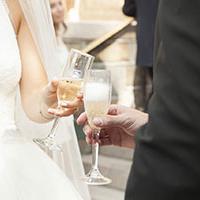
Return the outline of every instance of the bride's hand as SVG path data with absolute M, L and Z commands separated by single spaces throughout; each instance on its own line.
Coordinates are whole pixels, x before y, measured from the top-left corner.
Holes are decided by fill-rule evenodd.
M 56 110 L 57 104 L 57 93 L 58 81 L 57 79 L 53 79 L 44 89 L 43 96 L 44 97 L 44 101 L 48 108 L 48 113 L 54 115 L 61 117 L 68 116 L 72 114 L 76 111 L 79 110 L 77 109 L 83 105 L 83 95 L 81 94 L 77 95 L 77 98 L 72 102 L 66 103 L 68 104 L 63 104 L 61 105 L 63 109 L 58 110 L 57 108 Z

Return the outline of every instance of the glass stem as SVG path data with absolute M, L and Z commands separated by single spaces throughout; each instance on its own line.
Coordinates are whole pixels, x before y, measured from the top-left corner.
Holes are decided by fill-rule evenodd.
M 54 139 L 56 134 L 56 130 L 58 126 L 59 121 L 59 117 L 56 117 L 54 120 L 54 122 L 52 126 L 51 130 L 47 137 L 48 138 L 53 140 Z
M 92 145 L 92 169 L 98 169 L 98 163 L 99 147 L 99 142 L 98 144 L 100 130 L 96 129 L 94 131 L 93 138 L 94 142 L 95 140 L 95 144 Z

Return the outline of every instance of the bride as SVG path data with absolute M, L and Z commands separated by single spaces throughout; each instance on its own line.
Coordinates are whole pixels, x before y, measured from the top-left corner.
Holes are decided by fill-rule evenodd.
M 48 108 L 54 106 L 56 101 L 56 95 L 57 81 L 53 81 L 47 85 L 47 76 L 41 63 L 25 19 L 22 14 L 19 4 L 17 0 L 7 0 L 10 16 L 7 11 L 4 0 L 0 0 L 0 89 L 0 174 L 0 198 L 6 200 L 64 200 L 68 199 L 73 200 L 82 200 L 80 195 L 58 167 L 34 143 L 28 141 L 21 136 L 16 126 L 14 114 L 15 108 L 15 98 L 17 89 L 19 84 L 23 107 L 28 117 L 34 121 L 41 123 L 51 121 L 52 115 L 48 112 Z M 73 113 L 77 104 L 80 104 L 82 100 L 77 98 L 74 107 L 66 108 L 65 112 L 58 114 L 62 116 L 66 116 Z

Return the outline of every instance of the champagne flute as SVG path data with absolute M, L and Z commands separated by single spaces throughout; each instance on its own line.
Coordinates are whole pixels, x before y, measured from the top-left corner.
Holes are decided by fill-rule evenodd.
M 103 116 L 107 114 L 109 106 L 111 102 L 111 76 L 110 71 L 106 70 L 88 70 L 85 78 L 84 89 L 84 104 L 86 113 L 88 118 L 88 122 L 91 127 L 93 130 L 93 139 L 95 143 L 93 144 L 92 145 L 92 165 L 91 169 L 84 179 L 85 182 L 90 185 L 103 185 L 111 183 L 110 179 L 103 176 L 99 170 L 98 165 L 98 164 L 99 142 L 98 144 L 100 130 L 101 129 L 93 125 L 93 118 Z
M 63 110 L 62 105 L 63 103 L 67 103 L 75 100 L 77 96 L 81 91 L 83 83 L 83 79 L 86 71 L 92 66 L 94 59 L 94 57 L 88 54 L 87 54 L 75 49 L 72 49 L 69 54 L 66 66 L 64 67 L 60 77 L 58 79 L 58 83 L 57 94 L 58 104 L 57 109 L 59 110 Z M 63 151 L 62 150 L 61 146 L 57 144 L 55 140 L 56 132 L 57 126 L 58 128 L 59 117 L 56 117 L 55 119 L 51 130 L 47 137 L 43 138 L 37 138 L 33 139 L 34 142 L 38 144 L 41 148 L 46 149 L 59 151 Z

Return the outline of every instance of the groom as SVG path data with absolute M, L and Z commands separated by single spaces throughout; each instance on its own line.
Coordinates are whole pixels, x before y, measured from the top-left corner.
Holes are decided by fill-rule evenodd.
M 135 148 L 134 160 L 126 190 L 126 200 L 177 200 L 200 199 L 200 125 L 199 121 L 200 105 L 200 25 L 199 21 L 200 17 L 200 4 L 199 0 L 187 1 L 189 0 L 160 0 L 157 25 L 154 67 L 154 93 L 149 104 L 149 115 L 136 110 L 114 105 L 109 108 L 108 116 L 94 119 L 94 123 L 102 129 L 100 137 L 100 143 L 105 146 L 110 144 Z M 88 142 L 91 142 L 91 130 L 87 123 L 87 116 L 83 113 L 78 120 L 78 124 L 84 124 Z

